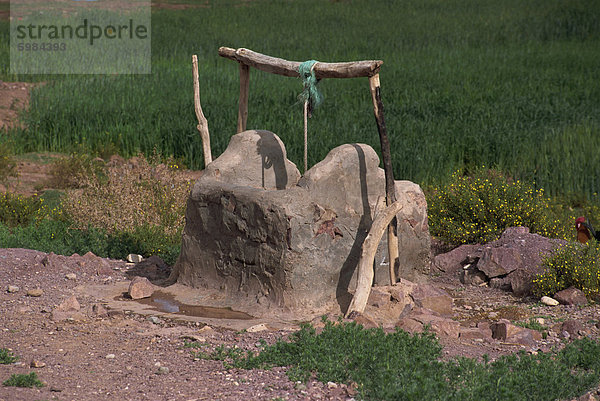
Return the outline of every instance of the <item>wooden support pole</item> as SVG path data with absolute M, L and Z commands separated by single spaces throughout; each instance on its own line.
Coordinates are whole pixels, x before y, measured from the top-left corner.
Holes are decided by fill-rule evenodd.
M 238 118 L 237 133 L 245 131 L 246 127 L 248 112 L 249 81 L 250 70 L 248 65 L 240 62 L 240 92 L 238 114 Z
M 219 50 L 219 55 L 226 58 L 237 61 L 245 65 L 251 66 L 260 70 L 267 72 L 290 77 L 299 77 L 298 68 L 301 63 L 294 61 L 290 61 L 261 54 L 245 48 L 235 49 L 222 46 Z M 325 63 L 319 62 L 314 68 L 316 79 L 331 78 L 345 78 L 368 77 L 372 76 L 378 73 L 383 61 L 379 60 L 370 60 L 368 61 L 347 62 L 339 63 Z
M 396 203 L 395 184 L 392 165 L 390 145 L 384 118 L 383 104 L 381 100 L 379 75 L 375 74 L 369 78 L 370 89 L 372 97 L 374 112 L 379 134 L 385 175 L 386 203 L 389 206 Z M 396 271 L 399 265 L 399 255 L 397 229 L 397 219 L 394 217 L 388 227 L 388 254 L 390 279 L 391 285 L 396 284 Z
M 356 290 L 345 316 L 347 317 L 353 312 L 357 312 L 362 313 L 366 307 L 371 288 L 373 281 L 374 273 L 373 264 L 378 245 L 383 235 L 385 229 L 401 210 L 403 206 L 400 202 L 396 202 L 386 207 L 383 211 L 377 213 L 368 234 L 363 243 L 358 266 L 358 273 Z
M 212 158 L 210 142 L 210 137 L 207 119 L 205 117 L 203 113 L 200 101 L 199 79 L 197 54 L 192 56 L 193 72 L 194 97 L 195 111 L 198 121 L 197 128 L 201 136 L 203 147 L 203 154 L 205 167 L 212 162 Z
M 305 174 L 307 170 L 308 160 L 308 142 L 307 144 L 308 138 L 308 101 L 305 101 L 303 106 L 303 110 L 304 132 L 304 172 Z

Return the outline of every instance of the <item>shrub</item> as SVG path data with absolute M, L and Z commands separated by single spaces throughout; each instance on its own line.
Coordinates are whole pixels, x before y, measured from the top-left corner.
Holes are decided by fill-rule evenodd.
M 500 172 L 481 167 L 468 177 L 456 171 L 451 177 L 448 184 L 433 189 L 428 198 L 428 214 L 431 234 L 451 244 L 457 244 L 485 242 L 496 240 L 506 228 L 513 226 L 528 226 L 532 232 L 551 237 L 565 238 L 572 235 L 572 227 L 561 224 L 558 218 L 557 206 L 552 204 L 549 198 L 545 196 L 543 190 L 535 190 L 532 185 L 518 180 L 513 180 Z
M 543 259 L 542 265 L 544 269 L 543 273 L 537 276 L 534 280 L 534 284 L 533 293 L 538 296 L 551 296 L 557 292 L 571 286 L 581 289 L 588 297 L 598 298 L 600 294 L 600 244 L 594 240 L 590 240 L 586 246 L 577 242 L 571 242 L 564 246 L 557 249 L 547 257 Z
M 36 372 L 32 372 L 29 374 L 13 374 L 10 378 L 3 382 L 3 386 L 24 387 L 30 388 L 35 387 L 43 387 L 44 385 L 38 378 Z
M 15 161 L 12 156 L 12 150 L 10 145 L 3 141 L 0 145 L 0 183 L 6 184 L 9 177 L 17 177 L 18 173 L 16 169 L 16 165 Z
M 64 209 L 77 226 L 82 228 L 90 225 L 104 230 L 109 233 L 120 232 L 133 232 L 139 227 L 161 226 L 166 234 L 177 235 L 183 229 L 185 209 L 189 188 L 189 180 L 178 172 L 177 165 L 173 164 L 169 166 L 155 162 L 157 157 L 150 161 L 141 156 L 132 159 L 127 163 L 109 168 L 106 176 L 91 174 L 86 176 L 85 184 L 80 189 L 69 190 L 63 203 Z
M 90 180 L 101 180 L 106 175 L 103 161 L 98 159 L 87 153 L 82 152 L 72 153 L 69 157 L 62 158 L 54 162 L 50 170 L 51 179 L 49 181 L 48 185 L 53 188 L 60 189 L 81 188 L 89 185 Z
M 8 349 L 2 348 L 0 348 L 0 364 L 10 364 L 18 360 L 18 357 L 14 356 L 12 352 L 11 353 Z

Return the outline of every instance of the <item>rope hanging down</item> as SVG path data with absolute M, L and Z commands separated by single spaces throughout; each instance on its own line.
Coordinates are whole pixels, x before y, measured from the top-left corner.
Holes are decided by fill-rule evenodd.
M 319 81 L 316 77 L 314 71 L 314 67 L 318 61 L 315 60 L 309 60 L 300 64 L 298 68 L 298 72 L 303 82 L 304 89 L 298 98 L 303 102 L 304 116 L 304 172 L 307 172 L 307 135 L 308 117 L 312 117 L 312 111 L 322 103 L 323 97 L 316 86 Z

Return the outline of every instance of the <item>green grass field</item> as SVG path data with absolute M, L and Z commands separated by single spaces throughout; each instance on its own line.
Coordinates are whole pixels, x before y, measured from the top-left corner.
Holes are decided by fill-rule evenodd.
M 48 81 L 33 93 L 30 112 L 23 116 L 29 129 L 8 133 L 19 151 L 69 151 L 81 144 L 100 153 L 115 148 L 125 155 L 156 150 L 183 159 L 189 167 L 200 168 L 203 164 L 193 105 L 191 55 L 199 55 L 202 105 L 209 122 L 214 156 L 221 153 L 235 132 L 239 86 L 237 63 L 217 57 L 218 46 L 246 47 L 262 53 L 293 60 L 347 61 L 365 59 L 383 59 L 381 74 L 382 91 L 396 177 L 430 185 L 445 180 L 452 171 L 484 164 L 532 181 L 552 194 L 580 193 L 590 197 L 599 189 L 600 163 L 600 0 L 506 0 L 342 1 L 308 0 L 296 1 L 211 1 L 210 6 L 177 10 L 156 10 L 152 12 L 152 75 L 14 76 L 8 70 L 8 21 L 0 22 L 0 80 Z M 366 79 L 325 80 L 319 84 L 326 100 L 309 122 L 309 165 L 318 162 L 336 145 L 352 142 L 365 142 L 380 150 Z M 302 165 L 302 109 L 297 99 L 302 87 L 300 80 L 251 71 L 248 128 L 270 129 L 284 140 L 291 160 Z

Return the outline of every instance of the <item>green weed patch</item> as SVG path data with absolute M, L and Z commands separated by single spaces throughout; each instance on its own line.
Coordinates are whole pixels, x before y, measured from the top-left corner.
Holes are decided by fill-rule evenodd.
M 268 369 L 275 366 L 287 366 L 290 379 L 307 381 L 311 377 L 323 382 L 356 383 L 360 398 L 368 400 L 524 400 L 550 400 L 574 398 L 584 393 L 600 380 L 600 343 L 587 339 L 575 341 L 556 353 L 528 355 L 523 352 L 502 357 L 492 362 L 461 358 L 449 361 L 441 361 L 441 347 L 432 334 L 410 334 L 400 330 L 387 334 L 382 329 L 365 329 L 353 323 L 338 323 L 326 322 L 325 328 L 318 335 L 312 326 L 306 326 L 290 336 L 289 341 L 280 340 L 276 344 L 265 347 L 259 354 L 249 353 L 245 355 L 237 349 L 233 350 L 217 349 L 211 354 L 204 353 L 204 357 L 226 361 L 230 367 L 249 369 L 259 368 Z
M 3 348 L 0 348 L 0 364 L 10 364 L 18 360 L 18 357 L 14 356 L 12 352 L 7 349 Z
M 10 378 L 3 382 L 3 386 L 22 387 L 30 388 L 37 387 L 43 387 L 44 385 L 38 378 L 36 372 L 32 372 L 28 374 L 13 374 Z

